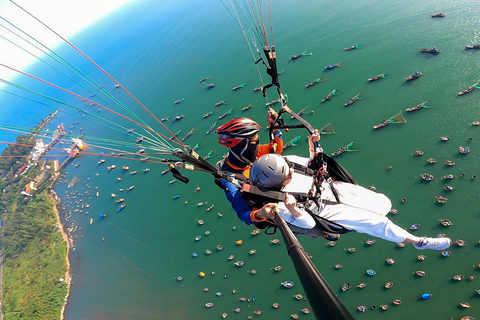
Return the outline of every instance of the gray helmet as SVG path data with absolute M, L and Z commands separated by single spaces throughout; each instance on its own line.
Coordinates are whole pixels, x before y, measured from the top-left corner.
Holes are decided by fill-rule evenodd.
M 273 188 L 278 186 L 282 184 L 284 180 L 288 177 L 289 173 L 289 167 L 287 163 L 283 157 L 277 154 L 266 154 L 257 159 L 253 164 L 250 171 L 250 182 L 255 186 L 262 188 Z

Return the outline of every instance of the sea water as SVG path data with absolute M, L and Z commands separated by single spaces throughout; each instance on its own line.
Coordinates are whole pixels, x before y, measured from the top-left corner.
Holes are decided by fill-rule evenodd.
M 274 39 L 283 93 L 287 93 L 289 106 L 297 112 L 308 106 L 303 117 L 318 129 L 331 122 L 336 133 L 322 136 L 321 144 L 328 154 L 354 141 L 353 150 L 337 158 L 363 186 L 374 186 L 389 197 L 399 213 L 390 218 L 405 229 L 416 222 L 422 226 L 412 234 L 434 236 L 445 233 L 449 238 L 466 240 L 467 247 L 452 245 L 450 257 L 445 258 L 437 251 L 416 251 L 410 244 L 403 248 L 381 239 L 367 246 L 368 234 L 344 234 L 333 248 L 322 239 L 299 238 L 328 283 L 354 317 L 360 319 L 417 319 L 426 314 L 432 319 L 457 319 L 466 315 L 478 316 L 478 280 L 467 280 L 469 276 L 479 276 L 478 181 L 470 177 L 479 174 L 478 162 L 480 133 L 471 121 L 480 120 L 478 91 L 458 98 L 456 94 L 478 81 L 479 52 L 464 49 L 465 45 L 478 43 L 479 9 L 477 1 L 329 1 L 325 0 L 312 2 L 284 1 L 272 3 Z M 284 246 L 269 242 L 282 236 L 251 235 L 252 228 L 241 223 L 208 174 L 185 171 L 191 182 L 185 185 L 168 174 L 162 175 L 165 165 L 105 157 L 105 164 L 97 163 L 103 156 L 83 155 L 66 168 L 66 181 L 76 176 L 80 181 L 70 190 L 64 182 L 54 187 L 61 197 L 76 191 L 77 199 L 65 198 L 67 225 L 74 226 L 73 283 L 65 317 L 71 319 L 216 319 L 225 311 L 231 319 L 243 319 L 261 309 L 265 319 L 288 319 L 293 313 L 309 318 L 299 310 L 310 307 L 307 301 L 293 298 L 303 291 Z M 204 134 L 216 120 L 221 125 L 234 117 L 249 116 L 266 128 L 266 102 L 275 99 L 273 89 L 266 99 L 252 89 L 262 84 L 258 72 L 268 82 L 262 66 L 257 69 L 240 29 L 221 2 L 180 2 L 136 1 L 70 40 L 123 85 L 159 119 L 171 116 L 166 128 L 182 137 L 195 126 L 199 130 L 184 142 L 192 147 L 199 142 L 202 156 L 213 150 L 212 164 L 219 160 L 226 149 L 217 143 L 215 134 Z M 61 122 L 76 134 L 81 126 L 86 136 L 134 142 L 125 128 L 142 129 L 129 121 L 85 103 L 52 89 L 19 78 L 15 79 L 124 127 L 115 131 L 113 125 L 92 123 L 92 117 L 66 107 L 51 123 L 52 129 Z M 92 78 L 160 133 L 169 133 L 122 90 L 72 50 L 64 46 L 56 50 Z M 87 97 L 90 93 L 69 80 L 63 79 L 39 62 L 29 71 Z M 31 126 L 58 106 L 50 109 L 40 106 L 20 120 L 13 111 L 4 116 L 11 123 Z M 300 146 L 288 148 L 285 153 L 307 156 L 306 129 L 284 132 L 285 143 L 301 134 Z M 374 131 L 372 127 L 402 110 L 407 121 Z M 34 108 L 12 99 L 8 106 L 25 114 Z M 437 55 L 423 54 L 417 49 L 435 45 L 443 51 Z M 429 107 L 409 114 L 403 110 L 425 101 Z M 424 72 L 422 78 L 406 83 L 404 78 L 416 71 Z M 310 50 L 314 54 L 291 61 L 289 56 Z M 328 80 L 306 89 L 304 85 L 322 76 Z M 340 93 L 330 101 L 320 102 L 334 88 Z M 98 152 L 95 141 L 86 139 L 88 152 Z M 385 72 L 387 77 L 370 84 L 366 79 Z M 344 104 L 359 92 L 362 99 L 345 108 Z M 126 208 L 117 213 L 117 198 L 125 198 Z M 428 172 L 436 178 L 426 184 L 419 175 Z M 296 283 L 292 289 L 284 289 L 280 283 L 288 279 Z M 467 146 L 473 151 L 466 155 L 458 154 L 458 146 Z M 446 205 L 437 204 L 435 195 L 449 197 Z M 446 229 L 437 220 L 450 219 L 454 224 Z M 233 107 L 234 113 L 218 121 L 218 116 Z M 448 16 L 434 19 L 429 15 L 441 10 Z M 120 168 L 125 165 L 139 172 L 133 176 Z M 325 72 L 324 66 L 340 62 L 340 67 Z M 470 302 L 474 309 L 462 309 L 459 302 Z M 456 190 L 447 194 L 442 188 L 449 183 Z M 451 181 L 442 180 L 443 175 L 452 173 L 456 177 Z M 234 92 L 231 88 L 246 82 L 247 87 Z M 214 109 L 219 111 L 204 120 L 201 116 Z M 369 308 L 364 314 L 355 310 L 360 304 Z M 352 289 L 342 293 L 342 284 L 351 283 Z M 361 48 L 346 52 L 343 48 L 359 44 Z M 466 276 L 462 281 L 451 280 L 456 273 Z M 439 159 L 436 165 L 427 164 L 428 157 Z M 452 167 L 443 165 L 447 158 L 457 163 Z M 430 300 L 421 300 L 422 293 L 432 293 Z M 225 100 L 229 104 L 214 108 L 214 103 Z M 419 269 L 427 273 L 421 278 L 413 274 Z M 425 156 L 414 156 L 415 149 L 425 151 Z M 367 276 L 366 269 L 375 269 L 376 276 Z M 184 114 L 183 120 L 173 122 L 173 116 Z M 403 301 L 398 307 L 390 303 L 397 298 Z M 236 267 L 232 262 L 245 261 L 244 267 Z M 384 289 L 385 282 L 394 282 L 393 288 Z M 426 261 L 417 261 L 419 253 L 427 256 Z M 261 131 L 261 140 L 267 141 L 267 131 Z M 272 270 L 278 264 L 284 268 L 280 273 Z M 216 83 L 216 88 L 206 89 L 206 83 Z M 363 290 L 355 287 L 362 282 L 368 284 Z M 242 112 L 242 107 L 251 104 L 255 107 Z M 449 142 L 440 141 L 441 136 L 450 136 Z M 396 260 L 393 265 L 386 263 L 387 257 Z M 215 303 L 213 308 L 204 308 L 207 302 Z M 391 308 L 381 312 L 381 303 Z M 280 303 L 278 310 L 271 307 L 274 302 Z M 118 168 L 106 171 L 114 163 Z M 136 189 L 120 191 L 134 185 Z M 172 102 L 185 98 L 179 105 Z M 209 77 L 204 84 L 198 80 Z

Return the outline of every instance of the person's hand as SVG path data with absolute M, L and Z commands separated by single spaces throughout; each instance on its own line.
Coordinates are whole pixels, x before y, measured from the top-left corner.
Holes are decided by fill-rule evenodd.
M 294 196 L 287 194 L 286 196 L 285 205 L 290 213 L 291 213 L 296 217 L 297 217 L 302 214 L 298 211 L 296 206 L 297 202 Z
M 275 214 L 279 212 L 278 204 L 276 203 L 267 203 L 267 204 L 262 207 L 262 208 L 258 210 L 256 214 L 256 218 L 261 219 L 259 220 L 266 219 L 273 219 L 275 215 Z
M 272 125 L 277 118 L 278 116 L 277 112 L 273 109 L 269 107 L 267 114 L 267 122 L 268 126 L 272 126 Z

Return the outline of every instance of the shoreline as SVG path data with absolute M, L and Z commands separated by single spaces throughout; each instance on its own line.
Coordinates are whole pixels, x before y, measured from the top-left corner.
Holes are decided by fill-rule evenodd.
M 67 293 L 64 299 L 64 302 L 62 306 L 60 316 L 60 320 L 64 320 L 65 316 L 64 317 L 65 310 L 67 305 L 70 292 L 71 282 L 71 273 L 70 252 L 71 246 L 69 240 L 68 234 L 65 230 L 65 226 L 62 223 L 58 206 L 59 206 L 61 202 L 60 198 L 56 192 L 52 188 L 48 194 L 50 198 L 54 203 L 53 210 L 56 216 L 58 223 L 58 228 L 61 233 L 63 239 L 66 243 L 67 248 L 66 259 L 67 270 L 65 271 L 64 280 L 67 285 Z

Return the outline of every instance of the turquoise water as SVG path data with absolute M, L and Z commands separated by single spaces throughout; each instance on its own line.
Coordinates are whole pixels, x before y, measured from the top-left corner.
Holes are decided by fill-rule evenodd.
M 419 252 L 410 246 L 400 249 L 394 244 L 379 239 L 373 246 L 366 245 L 367 235 L 345 234 L 335 247 L 328 247 L 322 239 L 301 238 L 301 242 L 312 257 L 315 264 L 348 309 L 357 319 L 418 319 L 427 313 L 429 319 L 458 319 L 466 315 L 479 316 L 479 280 L 466 280 L 470 276 L 479 277 L 478 182 L 470 177 L 479 174 L 478 163 L 480 133 L 470 122 L 480 119 L 478 91 L 459 98 L 455 94 L 478 81 L 479 52 L 463 49 L 464 45 L 478 43 L 479 7 L 476 1 L 404 1 L 395 3 L 379 1 L 345 1 L 341 3 L 323 0 L 305 3 L 283 1 L 272 5 L 279 70 L 286 70 L 280 78 L 283 91 L 288 94 L 290 107 L 298 111 L 309 105 L 304 118 L 319 128 L 331 122 L 337 134 L 322 136 L 322 146 L 329 153 L 353 141 L 358 152 L 347 153 L 337 158 L 363 186 L 373 186 L 390 197 L 399 214 L 390 218 L 405 229 L 416 222 L 422 225 L 414 234 L 434 236 L 439 233 L 468 242 L 466 247 L 451 246 L 452 256 L 444 258 L 436 251 Z M 74 282 L 66 312 L 66 319 L 215 319 L 226 311 L 231 319 L 243 319 L 261 309 L 265 319 L 287 319 L 295 312 L 302 318 L 313 318 L 300 312 L 309 302 L 295 300 L 293 295 L 303 292 L 284 247 L 268 242 L 281 236 L 249 235 L 253 229 L 240 223 L 222 194 L 205 174 L 187 172 L 190 184 L 170 183 L 171 175 L 160 175 L 165 166 L 136 161 L 107 158 L 106 164 L 98 165 L 99 156 L 81 156 L 66 169 L 67 180 L 77 176 L 81 181 L 67 192 L 77 192 L 77 199 L 65 198 L 70 225 L 78 226 L 73 233 L 76 249 L 73 253 Z M 204 134 L 222 112 L 235 107 L 234 113 L 217 122 L 224 123 L 235 116 L 250 116 L 265 125 L 265 99 L 252 89 L 261 83 L 247 46 L 237 26 L 220 2 L 206 3 L 183 1 L 173 4 L 137 1 L 71 40 L 120 82 L 159 118 L 184 114 L 185 119 L 167 124 L 172 133 L 182 129 L 181 137 L 195 126 L 199 130 L 186 141 L 192 146 L 199 142 L 202 156 L 214 149 L 213 164 L 225 150 L 217 144 L 215 134 Z M 159 132 L 167 132 L 104 76 L 67 48 L 60 48 L 60 52 L 121 100 Z M 82 126 L 86 135 L 129 141 L 134 141 L 124 130 L 116 131 L 109 126 L 100 126 L 74 112 L 60 114 L 51 125 L 63 122 L 77 134 Z M 11 111 L 7 122 L 30 125 L 54 109 L 33 108 L 11 101 L 25 116 L 20 119 Z M 374 124 L 427 100 L 429 108 L 404 115 L 408 123 L 391 125 L 380 130 L 371 130 Z M 86 96 L 85 90 L 38 64 L 29 71 Z M 29 85 L 92 112 L 97 110 L 52 89 L 26 81 Z M 301 145 L 285 152 L 306 155 L 306 131 L 291 131 L 283 135 L 286 142 L 302 134 Z M 446 194 L 442 175 L 455 174 L 453 194 Z M 117 214 L 112 192 L 126 199 L 127 208 Z M 103 110 L 98 114 L 130 128 L 132 124 Z M 436 46 L 443 51 L 436 56 L 419 53 L 418 48 Z M 215 115 L 203 120 L 202 115 L 214 109 L 214 103 L 227 99 L 229 104 L 218 107 Z M 289 56 L 311 49 L 314 55 L 289 62 Z M 407 83 L 403 79 L 417 70 L 424 73 L 420 79 Z M 208 76 L 216 88 L 208 90 L 197 81 Z M 307 90 L 304 85 L 321 76 L 329 79 Z M 341 93 L 325 104 L 319 101 L 334 89 Z M 435 180 L 426 184 L 419 177 L 424 172 L 433 173 Z M 293 280 L 297 285 L 288 291 L 279 285 L 284 280 Z M 348 107 L 342 106 L 359 92 L 363 99 Z M 91 207 L 68 214 L 76 208 L 79 198 Z M 460 145 L 471 147 L 471 154 L 461 156 L 457 151 Z M 429 15 L 441 10 L 448 14 L 444 19 L 431 19 Z M 387 77 L 371 84 L 366 79 L 384 72 Z M 194 205 L 201 201 L 216 205 L 212 211 Z M 450 219 L 454 225 L 445 229 L 437 221 L 442 218 Z M 437 204 L 434 197 L 441 195 L 450 198 L 444 206 Z M 132 176 L 120 169 L 123 164 L 140 173 Z M 325 72 L 324 65 L 341 62 L 341 67 Z M 361 49 L 346 52 L 342 48 L 361 43 Z M 66 194 L 66 183 L 55 187 L 60 196 Z M 342 283 L 352 283 L 352 288 L 343 294 L 340 289 Z M 355 310 L 357 305 L 365 305 L 369 310 L 363 314 Z M 434 294 L 432 299 L 424 301 L 419 297 L 426 292 Z M 235 92 L 230 88 L 245 82 L 247 87 Z M 465 280 L 457 282 L 450 279 L 457 274 L 465 275 Z M 446 158 L 456 162 L 454 168 L 443 165 Z M 461 309 L 459 302 L 469 302 L 473 309 Z M 257 297 L 256 301 L 240 302 L 239 297 Z M 412 155 L 418 148 L 426 153 L 422 158 Z M 427 157 L 439 159 L 436 165 L 427 164 Z M 412 274 L 417 270 L 426 271 L 422 279 Z M 389 281 L 395 282 L 393 288 L 387 290 L 382 286 Z M 238 268 L 231 262 L 245 260 L 245 266 Z M 378 273 L 373 277 L 367 276 L 366 270 L 372 268 Z M 244 113 L 240 108 L 251 103 L 255 106 Z M 278 264 L 284 267 L 279 273 L 270 270 Z M 418 262 L 417 254 L 426 254 L 427 260 Z M 381 303 L 389 305 L 389 311 L 379 311 Z M 106 166 L 116 163 L 117 169 L 107 172 Z M 440 142 L 440 136 L 450 136 L 450 142 Z M 101 212 L 110 216 L 102 221 L 97 218 Z M 355 287 L 362 281 L 368 285 L 363 290 Z M 402 306 L 390 304 L 395 299 L 402 299 Z M 387 265 L 386 258 L 395 258 L 396 264 Z M 208 301 L 216 305 L 210 309 L 203 307 Z M 131 192 L 117 190 L 135 185 Z M 270 306 L 275 302 L 282 304 L 278 310 Z M 172 102 L 183 98 L 184 102 L 175 106 Z M 152 170 L 145 174 L 140 170 L 148 166 Z M 241 247 L 235 244 L 239 238 L 245 242 Z M 236 256 L 234 261 L 226 260 L 231 253 Z M 335 269 L 334 264 L 343 264 L 342 270 Z M 258 251 L 255 255 L 248 254 L 253 247 Z M 207 273 L 203 279 L 197 275 L 200 271 Z M 206 222 L 202 227 L 197 222 L 200 218 Z M 222 252 L 214 248 L 219 244 L 223 246 Z M 345 250 L 356 247 L 355 254 Z M 231 310 L 241 308 L 238 315 Z M 271 91 L 268 102 L 275 97 Z

